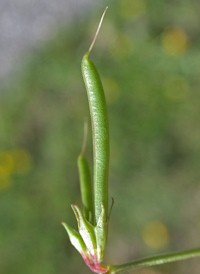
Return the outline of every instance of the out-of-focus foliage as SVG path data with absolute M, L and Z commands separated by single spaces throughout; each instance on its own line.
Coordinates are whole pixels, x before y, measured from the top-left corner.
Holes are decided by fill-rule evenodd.
M 129 0 L 112 1 L 92 56 L 101 74 L 107 97 L 111 135 L 110 197 L 114 197 L 115 203 L 111 216 L 108 255 L 108 263 L 121 263 L 138 257 L 166 251 L 200 246 L 199 234 L 200 224 L 200 103 L 200 32 L 199 1 Z M 101 13 L 100 9 L 86 19 L 77 20 L 67 30 L 63 29 L 58 36 L 40 50 L 36 51 L 17 81 L 13 82 L 9 90 L 2 90 L 0 96 L 0 274 L 25 274 L 89 273 L 80 257 L 71 247 L 66 234 L 60 224 L 64 219 L 73 222 L 70 203 L 80 203 L 76 159 L 81 147 L 84 117 L 88 116 L 87 100 L 80 70 L 80 61 L 90 42 L 95 31 Z M 200 261 L 197 259 L 136 273 L 183 273 L 199 273 Z M 88 157 L 92 164 L 91 135 L 88 147 Z

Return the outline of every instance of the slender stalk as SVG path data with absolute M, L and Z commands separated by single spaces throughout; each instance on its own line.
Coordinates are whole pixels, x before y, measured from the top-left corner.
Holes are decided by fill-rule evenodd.
M 167 263 L 175 262 L 188 259 L 194 258 L 200 256 L 200 249 L 191 249 L 193 250 L 188 250 L 179 252 L 175 252 L 161 255 L 155 256 L 137 260 L 136 261 L 120 265 L 112 266 L 110 266 L 109 270 L 111 271 L 108 273 L 113 274 L 128 271 L 133 270 L 139 268 L 148 267 L 152 266 L 161 265 Z

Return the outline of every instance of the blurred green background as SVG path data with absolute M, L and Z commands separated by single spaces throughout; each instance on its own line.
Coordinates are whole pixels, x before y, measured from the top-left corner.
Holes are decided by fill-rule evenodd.
M 151 255 L 157 253 L 199 247 L 200 214 L 200 91 L 200 19 L 199 14 L 200 4 L 198 0 L 171 1 L 157 0 L 116 0 L 111 2 L 99 37 L 91 57 L 99 69 L 105 89 L 109 113 L 111 146 L 110 179 L 110 195 L 115 201 L 110 222 L 109 244 L 107 252 L 107 262 L 112 263 L 123 263 L 138 257 Z M 0 96 L 0 274 L 31 274 L 90 273 L 75 250 L 71 246 L 60 222 L 64 221 L 76 225 L 70 206 L 71 202 L 80 204 L 79 182 L 76 162 L 82 142 L 84 118 L 88 116 L 88 108 L 85 90 L 80 70 L 80 62 L 92 39 L 104 6 L 102 3 L 102 8 L 89 13 L 60 30 L 59 35 L 34 52 L 24 69 L 14 79 L 10 79 L 9 89 L 1 89 Z M 199 273 L 200 260 L 196 259 L 130 273 L 152 274 L 171 273 L 193 274 Z M 90 135 L 87 155 L 92 164 L 92 148 Z

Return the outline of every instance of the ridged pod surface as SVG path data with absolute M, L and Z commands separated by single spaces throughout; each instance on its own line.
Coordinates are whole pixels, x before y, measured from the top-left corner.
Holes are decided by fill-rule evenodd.
M 96 224 L 97 223 L 101 214 L 102 206 L 104 206 L 106 218 L 108 211 L 108 177 L 109 155 L 109 137 L 108 122 L 106 104 L 104 92 L 101 80 L 98 72 L 93 62 L 89 59 L 89 54 L 85 54 L 82 60 L 82 70 L 83 78 L 85 83 L 89 104 L 90 114 L 92 126 L 93 143 L 93 147 L 94 181 L 94 193 L 95 215 Z

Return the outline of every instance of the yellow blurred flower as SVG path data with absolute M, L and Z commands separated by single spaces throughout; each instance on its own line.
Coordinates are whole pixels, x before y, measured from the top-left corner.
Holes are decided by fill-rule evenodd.
M 11 156 L 10 151 L 3 151 L 1 152 L 0 153 L 0 167 L 2 171 L 3 169 L 4 174 L 9 174 L 13 172 L 14 167 L 14 163 L 12 155 Z
M 169 55 L 176 55 L 174 56 L 180 55 L 185 53 L 188 47 L 188 44 L 189 40 L 187 35 L 185 31 L 179 27 L 173 27 L 169 29 L 168 29 L 162 34 L 162 38 L 161 40 L 164 51 Z
M 159 221 L 155 221 L 148 223 L 144 228 L 142 232 L 142 238 L 146 245 L 152 248 L 159 249 L 164 247 L 168 245 L 170 239 L 167 227 L 161 222 Z
M 0 190 L 2 190 L 10 186 L 11 185 L 11 181 L 12 175 L 18 173 L 22 174 L 27 172 L 30 170 L 31 166 L 31 157 L 28 151 L 20 148 L 19 149 L 15 149 L 2 151 L 0 153 Z

